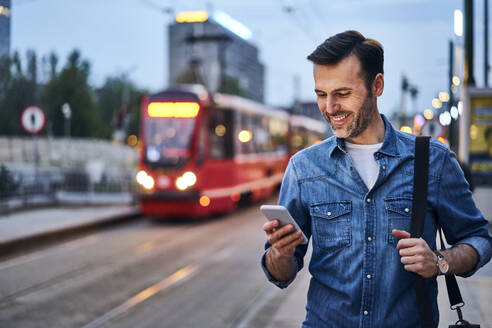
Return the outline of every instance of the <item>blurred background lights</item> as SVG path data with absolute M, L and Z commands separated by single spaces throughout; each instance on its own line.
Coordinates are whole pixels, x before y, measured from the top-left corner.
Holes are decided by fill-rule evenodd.
M 456 120 L 457 119 L 458 119 L 459 114 L 458 110 L 456 106 L 452 106 L 450 110 L 451 117 Z
M 238 137 L 239 141 L 244 143 L 249 142 L 252 138 L 252 133 L 248 130 L 243 130 L 239 132 Z
M 156 162 L 159 160 L 160 156 L 160 154 L 156 147 L 149 147 L 149 148 L 147 151 L 147 159 L 152 162 Z
M 439 122 L 440 120 L 441 125 L 446 126 L 448 126 L 451 122 L 452 118 L 450 113 L 446 111 L 442 113 L 441 113 L 439 117 Z
M 463 33 L 463 15 L 462 11 L 458 10 L 455 10 L 454 13 L 454 30 L 455 34 L 459 37 L 461 37 Z
M 141 185 L 146 189 L 149 190 L 153 188 L 155 183 L 154 179 L 144 171 L 142 170 L 137 173 L 136 178 L 137 182 Z
M 470 138 L 474 140 L 476 140 L 477 139 L 479 130 L 478 129 L 476 125 L 472 124 L 470 127 Z
M 224 125 L 220 124 L 216 126 L 215 131 L 216 135 L 221 137 L 225 135 L 226 131 L 226 127 Z
M 445 138 L 441 136 L 436 139 L 442 143 L 447 144 L 447 142 Z
M 450 97 L 449 93 L 442 91 L 440 91 L 438 96 L 440 101 L 443 102 L 448 102 L 450 98 Z
M 440 109 L 442 107 L 442 103 L 438 98 L 434 98 L 432 101 L 432 106 L 436 109 Z
M 176 22 L 181 23 L 191 23 L 204 22 L 208 20 L 208 13 L 205 11 L 184 11 L 186 12 L 181 12 L 176 15 Z
M 433 110 L 429 109 L 425 109 L 423 114 L 425 119 L 428 120 L 432 120 L 434 118 L 434 114 Z
M 462 115 L 463 108 L 463 104 L 462 101 L 459 101 L 457 105 L 459 115 Z
M 186 171 L 181 177 L 177 178 L 175 185 L 180 190 L 184 190 L 192 186 L 196 183 L 197 179 L 195 174 L 190 171 Z
M 453 85 L 458 86 L 460 85 L 460 81 L 461 82 L 459 77 L 457 76 L 453 76 L 452 81 Z
M 407 126 L 402 126 L 400 129 L 400 131 L 411 134 L 413 134 L 413 131 L 411 127 Z
M 135 147 L 136 146 L 138 142 L 138 137 L 137 139 L 136 135 L 130 135 L 129 137 L 128 135 L 127 141 L 128 145 L 133 146 L 131 147 Z
M 414 125 L 419 128 L 423 128 L 422 127 L 425 123 L 425 117 L 420 114 L 416 114 L 414 118 Z
M 210 198 L 207 196 L 201 196 L 199 200 L 200 205 L 204 207 L 206 207 L 210 205 Z
M 240 37 L 246 40 L 250 39 L 252 37 L 252 33 L 250 29 L 224 12 L 220 11 L 216 11 L 213 15 L 213 19 L 218 23 L 230 31 L 234 33 Z

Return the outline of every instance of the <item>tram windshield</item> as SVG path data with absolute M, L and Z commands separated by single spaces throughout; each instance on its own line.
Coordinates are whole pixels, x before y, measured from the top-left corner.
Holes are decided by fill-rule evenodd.
M 179 165 L 184 163 L 190 156 L 190 146 L 195 120 L 195 118 L 182 118 L 170 117 L 168 118 L 150 118 L 147 122 L 145 130 L 145 137 L 146 143 L 145 154 L 146 162 L 150 164 L 169 166 Z

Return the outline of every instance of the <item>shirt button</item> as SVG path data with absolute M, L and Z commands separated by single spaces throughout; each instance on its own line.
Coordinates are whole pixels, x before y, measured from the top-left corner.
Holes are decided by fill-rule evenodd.
M 407 214 L 409 212 L 409 208 L 405 208 L 404 210 Z
M 367 277 L 367 279 L 371 279 L 373 277 L 369 274 L 365 277 Z
M 364 311 L 363 313 L 366 317 L 369 313 L 368 311 Z
M 385 170 L 386 170 L 386 166 L 382 166 L 382 169 Z
M 368 237 L 367 239 L 369 242 L 372 241 L 372 237 Z
M 327 212 L 327 215 L 330 216 L 331 216 L 332 213 L 331 212 Z
M 372 199 L 368 198 L 366 199 L 367 203 L 370 203 L 372 201 L 370 200 Z

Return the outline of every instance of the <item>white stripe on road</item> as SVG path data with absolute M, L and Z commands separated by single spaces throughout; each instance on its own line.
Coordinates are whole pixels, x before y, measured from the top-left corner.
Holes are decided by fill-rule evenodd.
M 124 313 L 157 293 L 175 285 L 180 282 L 181 282 L 190 277 L 197 271 L 198 267 L 193 265 L 189 265 L 182 268 L 163 280 L 147 288 L 120 305 L 86 325 L 82 328 L 93 328 L 100 327 L 108 321 Z

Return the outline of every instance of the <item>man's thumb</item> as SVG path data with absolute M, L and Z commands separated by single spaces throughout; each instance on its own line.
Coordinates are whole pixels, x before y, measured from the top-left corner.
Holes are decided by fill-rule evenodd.
M 396 238 L 401 239 L 410 238 L 411 235 L 407 231 L 394 229 L 393 228 L 392 233 Z

